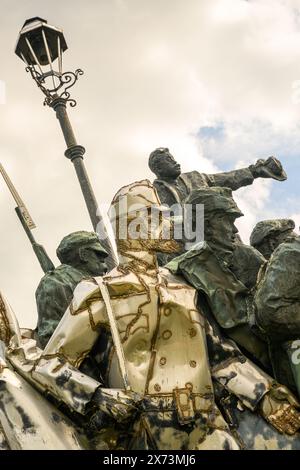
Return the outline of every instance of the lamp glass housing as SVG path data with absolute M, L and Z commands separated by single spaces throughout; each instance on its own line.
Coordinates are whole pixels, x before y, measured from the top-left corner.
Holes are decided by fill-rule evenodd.
M 39 77 L 40 81 L 44 83 L 50 78 L 52 82 L 47 88 L 55 89 L 58 84 L 56 80 L 63 75 L 62 66 L 62 61 L 63 53 L 68 49 L 62 30 L 48 24 L 46 20 L 37 17 L 26 20 L 19 34 L 15 52 Z

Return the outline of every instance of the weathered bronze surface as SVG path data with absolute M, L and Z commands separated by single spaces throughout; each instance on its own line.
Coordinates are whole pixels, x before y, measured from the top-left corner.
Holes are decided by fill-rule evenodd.
M 277 247 L 282 243 L 288 239 L 297 235 L 294 231 L 295 227 L 294 221 L 290 219 L 273 219 L 271 220 L 264 220 L 257 223 L 252 232 L 250 236 L 250 244 L 254 247 L 261 252 L 265 259 L 269 259 L 272 254 Z
M 40 282 L 36 292 L 36 298 L 38 313 L 38 322 L 37 333 L 41 346 L 44 347 L 51 336 L 62 317 L 73 297 L 74 289 L 81 280 L 93 276 L 105 274 L 107 268 L 105 262 L 107 254 L 101 245 L 95 233 L 86 232 L 82 231 L 73 233 L 65 237 L 60 244 L 57 250 L 57 254 L 62 264 L 45 275 Z
M 291 388 L 296 387 L 300 396 L 299 342 L 300 334 L 300 238 L 292 233 L 290 237 L 286 237 L 285 241 L 278 246 L 273 253 L 268 263 L 260 272 L 259 281 L 255 297 L 256 307 L 256 321 L 268 339 L 270 347 L 270 353 L 275 374 L 278 380 L 288 384 Z M 296 341 L 294 349 L 293 348 L 293 341 Z M 290 357 L 287 355 L 290 349 Z
M 253 183 L 254 179 L 259 178 L 272 178 L 281 181 L 286 180 L 286 175 L 279 160 L 271 157 L 265 160 L 260 159 L 255 164 L 245 168 L 228 172 L 212 174 L 206 174 L 195 171 L 185 173 L 181 173 L 181 167 L 170 153 L 168 148 L 158 148 L 151 153 L 149 159 L 149 167 L 156 177 L 153 183 L 159 195 L 161 202 L 170 206 L 175 203 L 183 203 L 185 199 L 189 196 L 192 190 L 198 189 L 204 187 L 211 187 L 215 186 L 226 187 L 236 190 L 241 187 L 246 186 Z

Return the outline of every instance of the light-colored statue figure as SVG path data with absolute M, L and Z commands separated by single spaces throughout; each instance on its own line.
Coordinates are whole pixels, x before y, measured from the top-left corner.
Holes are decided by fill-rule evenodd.
M 275 157 L 270 157 L 266 160 L 261 159 L 247 168 L 240 169 L 222 173 L 210 174 L 210 175 L 194 171 L 186 173 L 181 173 L 181 168 L 167 148 L 158 148 L 149 155 L 149 169 L 157 176 L 153 183 L 157 191 L 161 202 L 170 206 L 176 203 L 183 203 L 185 199 L 189 196 L 192 190 L 199 189 L 205 187 L 227 187 L 235 190 L 253 183 L 254 179 L 259 178 L 272 178 L 283 182 L 287 177 L 280 162 Z
M 5 298 L 0 293 L 0 420 L 0 450 L 79 450 L 87 447 L 86 439 L 76 426 L 51 403 L 27 380 L 12 366 L 7 353 L 9 348 L 11 356 L 20 356 L 22 365 L 26 371 L 26 362 L 32 364 L 39 356 L 41 352 L 36 346 L 35 341 L 28 336 L 29 331 L 20 329 L 16 318 Z
M 264 220 L 257 223 L 252 232 L 250 238 L 250 244 L 260 252 L 266 258 L 264 259 L 269 259 L 271 255 L 278 246 L 289 238 L 297 236 L 294 231 L 295 227 L 294 221 L 290 219 L 274 219 L 270 220 Z
M 233 343 L 219 337 L 197 306 L 196 291 L 181 278 L 173 275 L 167 269 L 157 268 L 156 251 L 172 252 L 178 248 L 172 237 L 172 221 L 165 217 L 156 192 L 149 181 L 145 180 L 124 187 L 114 197 L 111 209 L 115 216 L 116 236 L 120 259 L 120 265 L 103 278 L 81 281 L 75 290 L 72 302 L 40 357 L 30 369 L 26 362 L 27 372 L 34 381 L 70 408 L 83 415 L 92 412 L 95 426 L 103 427 L 105 414 L 121 426 L 124 422 L 128 437 L 126 447 L 136 449 L 239 449 L 241 443 L 235 438 L 215 402 L 213 381 L 233 394 L 242 406 L 265 418 L 266 434 L 252 446 L 265 448 L 269 438 L 275 446 L 270 423 L 283 433 L 294 434 L 300 426 L 298 404 L 290 393 L 246 359 Z M 105 372 L 103 384 L 78 370 L 84 358 L 92 349 Z M 107 333 L 105 347 L 97 342 L 101 333 Z M 21 359 L 15 358 L 14 366 L 24 370 Z M 212 348 L 210 359 L 207 353 Z
M 36 298 L 38 313 L 38 326 L 37 331 L 40 344 L 42 348 L 44 348 L 62 317 L 72 299 L 74 290 L 77 285 L 81 280 L 89 278 L 93 276 L 101 276 L 106 272 L 107 268 L 105 264 L 105 260 L 107 253 L 100 243 L 96 234 L 92 232 L 80 231 L 69 234 L 63 238 L 57 249 L 57 255 L 62 264 L 53 270 L 49 272 L 42 278 L 36 291 Z

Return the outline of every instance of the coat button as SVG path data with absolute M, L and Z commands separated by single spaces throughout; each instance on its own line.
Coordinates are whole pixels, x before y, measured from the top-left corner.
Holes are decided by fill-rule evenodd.
M 159 384 L 155 384 L 154 387 L 155 391 L 159 392 L 161 389 L 161 388 Z
M 161 357 L 159 362 L 162 366 L 166 364 L 167 360 L 165 357 Z
M 197 334 L 197 332 L 195 328 L 191 328 L 189 331 L 190 338 L 191 337 L 195 337 Z
M 165 316 L 169 316 L 172 312 L 171 308 L 167 307 L 164 309 L 164 314 Z
M 163 339 L 167 340 L 172 336 L 172 332 L 169 330 L 165 330 L 162 334 Z
M 190 367 L 195 368 L 196 366 L 196 361 L 192 360 L 189 362 Z

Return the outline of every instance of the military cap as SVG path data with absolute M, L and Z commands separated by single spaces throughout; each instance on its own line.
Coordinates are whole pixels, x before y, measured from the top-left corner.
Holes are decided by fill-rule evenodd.
M 255 247 L 261 244 L 265 238 L 277 232 L 282 233 L 288 231 L 294 230 L 295 224 L 292 219 L 273 219 L 271 220 L 264 220 L 257 223 L 252 232 L 250 236 L 250 244 Z
M 236 204 L 233 198 L 231 189 L 223 187 L 215 187 L 211 188 L 205 188 L 193 190 L 190 194 L 185 201 L 186 204 L 204 204 L 204 214 L 219 212 L 231 213 L 236 215 L 237 218 L 244 215 L 240 210 Z
M 108 255 L 107 251 L 103 248 L 96 233 L 92 232 L 82 231 L 78 231 L 70 234 L 64 237 L 60 243 L 56 251 L 58 257 L 61 262 L 64 255 L 71 251 L 78 249 L 81 247 L 87 246 L 93 244 L 97 244 L 94 249 L 103 254 L 103 257 L 107 257 Z

